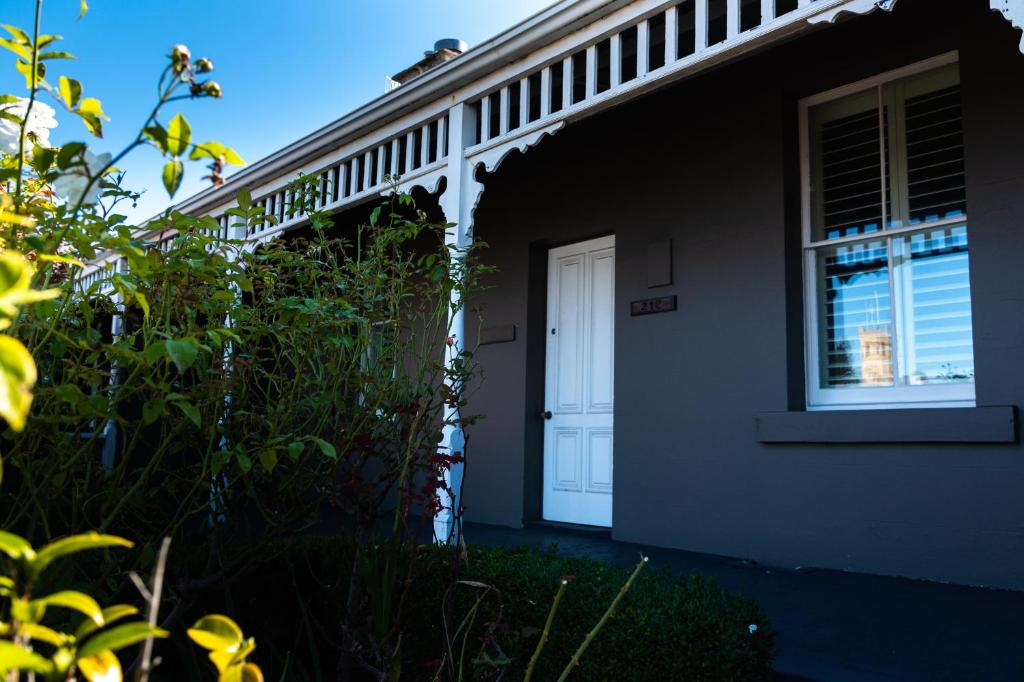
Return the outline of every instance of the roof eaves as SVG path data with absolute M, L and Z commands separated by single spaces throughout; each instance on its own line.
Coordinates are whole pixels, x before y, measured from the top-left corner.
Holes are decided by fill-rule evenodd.
M 237 172 L 221 186 L 208 188 L 173 206 L 176 210 L 186 213 L 202 213 L 228 201 L 240 187 L 256 185 L 300 167 L 304 162 L 338 147 L 423 105 L 424 101 L 435 101 L 480 77 L 518 59 L 540 46 L 567 34 L 598 17 L 629 3 L 629 0 L 561 0 L 452 60 L 433 69 L 407 84 L 381 96 Z

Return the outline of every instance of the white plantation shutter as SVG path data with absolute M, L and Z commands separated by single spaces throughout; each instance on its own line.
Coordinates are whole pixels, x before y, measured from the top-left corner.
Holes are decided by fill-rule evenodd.
M 858 389 L 857 402 L 889 401 L 885 389 L 905 400 L 908 395 L 925 396 L 904 389 L 973 383 L 974 373 L 968 254 L 967 206 L 962 118 L 958 66 L 950 64 L 905 78 L 877 84 L 857 93 L 808 108 L 810 228 L 806 247 L 813 255 L 813 299 L 807 302 L 815 307 L 816 329 L 809 330 L 817 357 L 816 383 L 810 394 L 838 396 L 845 389 Z

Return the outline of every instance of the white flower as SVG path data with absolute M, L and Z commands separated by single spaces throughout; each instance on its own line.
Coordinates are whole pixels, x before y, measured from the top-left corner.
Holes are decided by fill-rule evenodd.
M 755 634 L 753 633 L 757 632 L 758 628 L 756 624 L 751 624 L 748 626 L 748 630 L 750 634 Z
M 19 149 L 20 137 L 20 123 L 25 117 L 25 113 L 28 107 L 29 98 L 19 98 L 18 101 L 0 105 L 0 110 L 5 114 L 15 116 L 19 121 L 12 120 L 5 116 L 0 118 L 0 153 L 16 155 Z M 55 116 L 55 110 L 47 104 L 37 101 L 33 103 L 26 127 L 26 133 L 34 137 L 34 141 L 41 146 L 49 147 L 49 130 L 56 127 L 58 123 Z
M 55 193 L 73 207 L 81 200 L 83 205 L 93 204 L 97 202 L 100 192 L 100 182 L 99 178 L 89 186 L 90 179 L 97 176 L 110 162 L 113 156 L 108 152 L 97 156 L 86 149 L 83 154 L 84 166 L 81 162 L 74 164 L 58 177 L 53 183 L 53 189 Z

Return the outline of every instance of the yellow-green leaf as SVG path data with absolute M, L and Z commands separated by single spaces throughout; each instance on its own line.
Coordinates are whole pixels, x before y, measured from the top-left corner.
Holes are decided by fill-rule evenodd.
M 36 554 L 29 542 L 20 536 L 9 532 L 0 530 L 0 551 L 6 554 L 13 559 L 18 560 L 31 560 L 35 558 Z
M 36 574 L 40 573 L 51 563 L 58 558 L 85 550 L 98 549 L 108 547 L 124 547 L 129 548 L 133 546 L 132 542 L 123 538 L 112 535 L 105 535 L 94 532 L 75 535 L 57 540 L 45 546 L 38 551 L 37 556 L 33 564 L 33 568 Z
M 183 177 L 184 167 L 182 161 L 175 159 L 166 163 L 163 169 L 162 179 L 166 190 L 168 194 L 172 198 L 180 186 Z
M 110 650 L 104 650 L 92 656 L 78 659 L 76 663 L 78 670 L 88 682 L 122 682 L 123 675 L 119 660 Z
M 12 618 L 22 623 L 37 623 L 44 617 L 46 610 L 46 605 L 38 601 L 33 601 L 19 597 L 13 600 L 11 604 L 11 614 Z
M 43 60 L 58 59 L 75 59 L 75 57 L 70 53 L 63 51 L 51 51 L 49 52 L 41 52 L 37 55 L 37 59 L 41 61 Z
M 159 638 L 166 638 L 168 635 L 167 631 L 150 626 L 143 622 L 132 622 L 101 631 L 86 641 L 78 650 L 78 659 L 94 656 L 106 650 L 115 651 L 141 642 L 150 637 Z
M 190 638 L 198 645 L 208 650 L 219 651 L 235 650 L 243 643 L 243 634 L 240 628 L 233 620 L 226 616 L 218 614 L 212 614 L 200 618 L 187 632 Z
M 20 341 L 4 334 L 0 334 L 0 414 L 14 431 L 23 431 L 32 400 L 32 390 L 37 378 L 36 365 L 31 355 Z
M 142 310 L 144 315 L 144 319 L 148 322 L 150 314 L 150 307 L 146 296 L 140 291 L 136 291 L 134 294 L 134 299 Z
M 81 97 L 82 89 L 81 83 L 77 80 L 69 78 L 65 76 L 60 76 L 58 83 L 60 96 L 68 106 L 73 108 L 78 104 Z
M 218 677 L 218 682 L 263 682 L 264 678 L 259 667 L 251 663 L 243 663 L 241 664 L 228 666 Z
M 263 682 L 264 678 L 261 669 L 256 664 L 250 663 L 246 663 L 241 666 L 242 678 L 242 682 Z
M 167 128 L 167 152 L 176 158 L 182 155 L 189 147 L 191 140 L 191 128 L 185 117 L 179 113 L 172 118 Z
M 41 604 L 46 607 L 55 606 L 71 609 L 79 612 L 99 625 L 103 625 L 103 619 L 102 610 L 96 601 L 90 596 L 80 592 L 68 590 L 54 593 L 45 597 L 34 600 L 30 603 Z
M 76 112 L 83 120 L 89 130 L 94 136 L 102 138 L 103 133 L 102 120 L 110 120 L 103 112 L 101 104 L 99 100 L 95 98 L 83 98 Z
M 179 372 L 184 372 L 194 364 L 198 354 L 198 343 L 195 339 L 185 338 L 186 339 L 168 340 L 165 345 L 167 355 L 175 364 Z
M 7 49 L 23 59 L 31 61 L 31 51 L 25 46 L 4 38 L 0 38 L 0 46 L 1 46 Z
M 35 623 L 25 623 L 20 626 L 19 635 L 26 637 L 30 640 L 42 641 L 53 646 L 58 647 L 65 645 L 69 639 L 67 635 L 58 632 L 46 626 Z
M 190 159 L 197 160 L 204 158 L 210 158 L 214 159 L 223 158 L 225 163 L 233 165 L 245 165 L 244 161 L 236 151 L 216 141 L 209 141 L 201 144 L 195 145 L 190 155 Z
M 38 254 L 37 258 L 42 261 L 51 262 L 58 262 L 73 265 L 83 269 L 87 266 L 81 261 L 72 257 L 55 254 Z
M 18 315 L 18 306 L 53 298 L 59 295 L 60 291 L 55 289 L 43 291 L 32 290 L 31 283 L 34 270 L 31 264 L 18 254 L 13 252 L 0 253 L 0 315 L 10 318 Z
M 48 675 L 52 673 L 54 666 L 49 660 L 9 641 L 0 641 L 0 673 L 5 674 L 11 671 L 29 671 L 44 675 Z
M 125 617 L 138 614 L 139 610 L 133 606 L 124 604 L 107 607 L 102 610 L 103 621 L 104 625 L 108 625 Z M 99 627 L 94 621 L 86 619 L 82 623 L 75 631 L 75 639 L 81 640 L 96 631 Z

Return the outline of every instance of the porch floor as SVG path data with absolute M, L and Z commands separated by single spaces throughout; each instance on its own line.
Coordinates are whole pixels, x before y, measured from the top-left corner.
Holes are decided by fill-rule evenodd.
M 726 589 L 753 597 L 764 608 L 778 632 L 778 680 L 818 680 L 830 682 L 892 680 L 973 680 L 1024 680 L 1024 649 L 1019 645 L 1024 627 L 1024 593 L 957 586 L 924 581 L 815 569 L 795 571 L 764 566 L 729 558 L 670 549 L 648 548 L 612 540 L 607 532 L 540 526 L 518 529 L 467 523 L 464 536 L 471 543 L 494 546 L 556 546 L 561 553 L 632 565 L 641 549 L 650 556 L 654 567 L 667 566 L 683 574 L 695 571 L 716 579 Z

